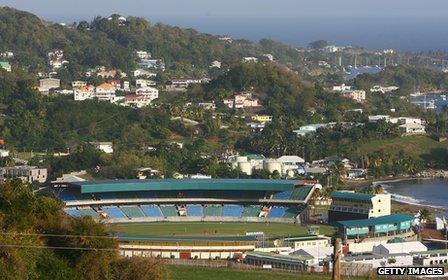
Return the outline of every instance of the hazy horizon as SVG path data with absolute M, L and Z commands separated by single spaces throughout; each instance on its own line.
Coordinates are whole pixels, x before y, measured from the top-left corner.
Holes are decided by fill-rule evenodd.
M 448 22 L 446 15 L 448 8 L 448 1 L 436 0 L 424 1 L 410 0 L 406 1 L 400 0 L 390 1 L 382 0 L 366 3 L 354 0 L 285 0 L 280 3 L 272 0 L 244 1 L 228 0 L 224 2 L 213 2 L 205 0 L 192 0 L 188 1 L 176 0 L 156 1 L 132 0 L 127 2 L 116 0 L 97 0 L 93 2 L 85 0 L 71 1 L 42 0 L 38 1 L 20 0 L 0 0 L 0 6 L 8 6 L 33 13 L 46 20 L 69 23 L 84 20 L 92 20 L 94 16 L 108 16 L 114 12 L 126 16 L 138 16 L 146 18 L 152 23 L 161 22 L 172 25 L 195 29 L 199 31 L 219 35 L 225 34 L 237 38 L 244 38 L 256 41 L 262 38 L 269 38 L 289 44 L 305 46 L 310 42 L 320 38 L 336 44 L 359 46 L 374 50 L 388 48 L 392 48 L 402 51 L 448 50 L 448 31 L 445 27 Z

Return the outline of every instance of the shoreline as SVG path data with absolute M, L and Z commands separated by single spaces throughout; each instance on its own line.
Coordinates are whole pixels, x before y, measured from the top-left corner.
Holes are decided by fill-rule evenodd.
M 400 177 L 389 177 L 373 179 L 361 181 L 346 181 L 346 187 L 351 188 L 349 189 L 359 190 L 366 187 L 384 184 L 386 185 L 384 188 L 385 192 L 391 194 L 392 204 L 394 210 L 403 211 L 407 212 L 414 213 L 418 210 L 425 208 L 429 209 L 436 214 L 441 213 L 448 212 L 448 208 L 441 206 L 426 205 L 418 202 L 420 201 L 411 197 L 405 197 L 416 201 L 414 202 L 400 199 L 395 196 L 401 196 L 398 194 L 393 194 L 388 191 L 387 183 L 395 183 L 407 181 L 428 180 L 446 179 L 446 177 L 432 176 L 413 177 L 407 176 L 402 176 Z M 388 185 L 389 189 L 394 187 L 392 185 Z M 418 209 L 415 208 L 418 207 Z

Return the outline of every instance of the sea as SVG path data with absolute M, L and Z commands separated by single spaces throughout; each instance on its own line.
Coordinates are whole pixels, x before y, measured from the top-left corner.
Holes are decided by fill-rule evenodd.
M 386 192 L 390 193 L 393 200 L 404 203 L 423 206 L 428 206 L 445 209 L 448 211 L 448 180 L 438 179 L 416 179 L 412 180 L 407 180 L 396 182 L 381 183 Z

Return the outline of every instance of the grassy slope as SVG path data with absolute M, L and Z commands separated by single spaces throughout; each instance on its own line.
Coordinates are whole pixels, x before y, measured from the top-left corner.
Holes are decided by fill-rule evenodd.
M 173 236 L 222 236 L 231 235 L 229 236 L 243 235 L 247 232 L 254 232 L 263 231 L 268 237 L 281 236 L 295 236 L 302 235 L 307 233 L 307 228 L 304 226 L 291 224 L 271 223 L 207 223 L 150 223 L 128 224 L 121 224 L 111 225 L 113 230 L 119 232 L 123 232 L 129 235 L 155 235 L 160 236 L 164 235 Z M 331 235 L 333 232 L 333 228 L 328 226 L 320 226 L 320 233 Z
M 296 273 L 286 273 L 262 271 L 247 271 L 235 270 L 220 268 L 209 268 L 182 266 L 168 266 L 173 280 L 211 280 L 209 279 L 218 280 L 225 280 L 229 279 L 236 280 L 242 279 L 247 280 L 269 280 L 273 279 L 292 280 L 307 280 L 328 279 L 332 278 L 328 275 L 315 275 Z
M 380 150 L 393 154 L 398 153 L 401 149 L 407 154 L 417 157 L 419 157 L 426 154 L 430 154 L 431 150 L 438 149 L 448 149 L 448 141 L 442 142 L 435 141 L 431 138 L 424 136 L 408 136 L 406 137 L 400 137 L 391 139 L 381 140 L 374 140 L 366 143 L 362 145 L 358 150 L 362 153 L 369 153 Z

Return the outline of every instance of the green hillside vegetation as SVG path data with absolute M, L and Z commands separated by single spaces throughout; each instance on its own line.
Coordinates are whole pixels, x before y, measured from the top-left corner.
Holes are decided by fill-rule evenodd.
M 369 154 L 376 152 L 381 152 L 388 155 L 395 156 L 402 154 L 413 157 L 413 158 L 423 160 L 432 167 L 437 168 L 445 168 L 448 163 L 448 141 L 439 142 L 429 137 L 423 136 L 409 136 L 405 137 L 379 140 L 373 140 L 360 145 L 359 150 L 360 153 Z
M 448 74 L 443 72 L 427 68 L 421 68 L 409 66 L 397 66 L 393 67 L 388 67 L 383 71 L 376 74 L 363 74 L 354 79 L 354 83 L 358 89 L 368 90 L 375 85 L 381 85 L 385 86 L 392 85 L 400 86 L 399 93 L 413 93 L 417 91 L 425 92 L 427 91 L 443 89 L 448 89 Z
M 56 280 L 97 279 L 139 279 L 166 279 L 167 274 L 163 265 L 158 260 L 136 258 L 126 259 L 120 258 L 118 254 L 118 242 L 111 237 L 107 229 L 103 224 L 98 223 L 87 217 L 74 219 L 67 216 L 63 211 L 63 205 L 55 199 L 43 196 L 36 196 L 19 180 L 0 184 L 0 225 L 1 229 L 0 238 L 0 273 L 2 279 L 9 280 L 52 279 Z
M 112 15 L 110 20 L 107 18 L 97 17 L 91 22 L 84 21 L 67 27 L 42 21 L 33 14 L 5 7 L 0 9 L 0 50 L 9 50 L 14 52 L 21 65 L 26 65 L 29 70 L 41 70 L 45 68 L 45 61 L 47 52 L 52 49 L 64 49 L 64 57 L 70 61 L 68 71 L 71 76 L 76 77 L 80 69 L 99 65 L 116 68 L 127 71 L 135 67 L 135 50 L 147 50 L 156 58 L 163 58 L 170 70 L 182 69 L 187 64 L 194 65 L 200 69 L 206 69 L 213 60 L 219 60 L 229 64 L 240 60 L 242 56 L 259 56 L 269 51 L 281 61 L 286 62 L 293 62 L 298 60 L 299 54 L 294 47 L 289 46 L 269 40 L 262 40 L 259 44 L 243 40 L 237 40 L 233 42 L 227 42 L 220 40 L 215 36 L 200 33 L 192 29 L 184 29 L 163 24 L 152 24 L 143 18 L 133 17 L 128 17 L 124 24 L 119 24 L 118 15 Z

